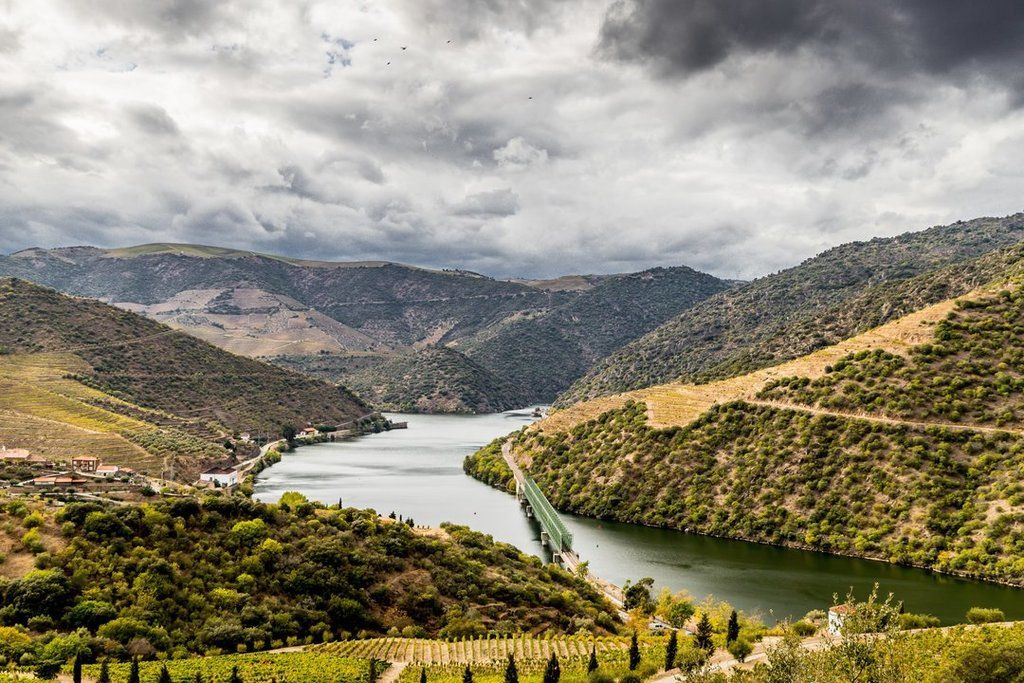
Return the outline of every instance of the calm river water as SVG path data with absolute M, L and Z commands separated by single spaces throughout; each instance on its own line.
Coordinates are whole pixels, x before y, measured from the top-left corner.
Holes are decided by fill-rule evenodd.
M 905 602 L 908 611 L 933 613 L 947 623 L 960 621 L 969 606 L 1001 607 L 1009 618 L 1024 619 L 1024 590 L 956 579 L 927 572 L 868 561 L 772 547 L 564 515 L 565 521 L 574 535 L 574 547 L 597 575 L 622 585 L 627 580 L 651 575 L 659 586 L 686 590 L 698 598 L 711 594 L 747 611 L 759 610 L 769 622 L 831 605 L 833 593 L 843 596 L 850 587 L 862 598 L 875 582 Z M 380 514 L 396 513 L 413 518 L 416 524 L 436 525 L 446 521 L 467 525 L 543 557 L 537 525 L 527 520 L 514 499 L 463 474 L 462 458 L 493 439 L 531 423 L 531 417 L 506 413 L 474 416 L 392 415 L 392 419 L 409 421 L 409 428 L 356 439 L 301 448 L 261 474 L 255 492 L 260 500 L 276 501 L 284 491 L 294 490 L 325 503 L 376 509 Z

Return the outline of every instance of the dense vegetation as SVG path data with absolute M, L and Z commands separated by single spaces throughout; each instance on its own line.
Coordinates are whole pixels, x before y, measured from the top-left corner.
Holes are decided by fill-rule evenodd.
M 737 403 L 714 407 L 694 423 L 682 428 L 651 429 L 643 404 L 632 403 L 561 433 L 526 431 L 515 437 L 515 449 L 530 456 L 529 470 L 557 508 L 594 517 L 663 526 L 716 535 L 872 557 L 1015 583 L 1024 583 L 1024 536 L 1019 527 L 1022 515 L 1017 506 L 1024 502 L 1024 441 L 1012 434 L 936 428 L 923 429 Z M 494 456 L 485 454 L 469 471 L 501 472 Z
M 200 680 L 215 683 L 228 682 L 235 670 L 243 683 L 270 683 L 275 680 L 284 683 L 370 683 L 370 661 L 336 656 L 324 651 L 286 653 L 227 655 L 159 661 L 144 661 L 139 664 L 140 683 L 160 683 L 161 670 L 166 667 L 172 681 L 189 682 Z M 131 668 L 130 663 L 116 663 L 108 666 L 111 683 L 129 683 Z M 94 678 L 100 674 L 101 664 L 91 664 L 84 667 L 83 673 Z M 388 666 L 383 662 L 375 662 L 374 671 L 379 676 Z
M 414 352 L 375 356 L 376 362 L 366 362 L 367 355 L 346 358 L 328 355 L 271 359 L 276 364 L 313 373 L 341 383 L 378 409 L 401 412 L 452 413 L 481 413 L 496 412 L 528 406 L 532 395 L 517 384 L 503 379 L 454 349 L 441 346 L 430 346 Z
M 108 654 L 124 656 L 134 651 L 180 653 L 254 650 L 386 632 L 454 637 L 523 630 L 601 633 L 616 628 L 612 609 L 590 585 L 564 571 L 464 527 L 445 526 L 443 533 L 415 529 L 406 523 L 378 518 L 374 512 L 324 507 L 287 493 L 281 505 L 264 505 L 239 496 L 159 501 L 144 505 L 105 508 L 95 503 L 71 503 L 58 512 L 14 500 L 4 505 L 0 523 L 7 533 L 32 546 L 37 570 L 0 584 L 0 619 L 4 624 L 23 627 L 37 633 L 85 628 Z M 28 529 L 58 525 L 62 539 L 22 538 Z
M 700 381 L 734 375 L 800 356 L 930 304 L 961 295 L 1005 272 L 1007 265 L 1020 259 L 1019 248 L 1000 255 L 997 250 L 1010 247 L 1024 238 L 1024 213 L 1000 219 L 983 218 L 889 238 L 847 244 L 827 251 L 795 267 L 711 297 L 601 361 L 559 398 L 558 404 L 675 381 Z
M 212 420 L 232 431 L 277 434 L 283 425 L 344 424 L 369 412 L 368 408 L 347 390 L 223 351 L 211 345 L 137 315 L 92 300 L 72 298 L 22 280 L 0 278 L 0 327 L 9 331 L 2 342 L 6 356 L 45 353 L 74 354 L 90 366 L 74 378 L 113 397 L 146 408 L 178 416 L 184 416 L 168 426 L 207 435 L 210 427 L 202 420 Z M 132 411 L 117 400 L 103 406 L 108 409 Z
M 559 306 L 532 314 L 513 316 L 480 332 L 473 337 L 456 342 L 459 349 L 499 375 L 515 380 L 528 389 L 532 401 L 549 402 L 589 369 L 594 362 L 706 298 L 729 287 L 729 283 L 686 267 L 652 269 L 637 273 L 610 277 Z
M 502 437 L 494 440 L 486 446 L 469 455 L 464 459 L 463 468 L 467 474 L 493 487 L 507 491 L 515 491 L 514 475 L 504 459 L 502 452 L 502 446 L 508 437 Z
M 840 361 L 819 379 L 784 378 L 771 383 L 759 396 L 764 399 L 811 405 L 833 410 L 861 412 L 912 420 L 988 425 L 1018 429 L 1024 424 L 1024 290 L 1003 290 L 996 296 L 958 302 L 958 309 L 936 326 L 933 343 L 914 347 L 907 358 L 878 350 L 858 353 Z

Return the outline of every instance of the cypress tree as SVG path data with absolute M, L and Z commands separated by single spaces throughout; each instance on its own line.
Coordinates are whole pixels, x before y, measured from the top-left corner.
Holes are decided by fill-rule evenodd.
M 72 677 L 74 683 L 82 683 L 82 661 L 81 654 L 77 653 L 74 659 Z
M 230 680 L 229 678 L 229 683 L 242 683 L 242 680 L 238 671 L 238 667 L 233 665 Z
M 697 648 L 705 650 L 709 653 L 713 653 L 714 647 L 712 638 L 713 630 L 707 613 L 703 613 L 701 618 L 698 623 L 694 637 L 694 643 Z
M 109 671 L 109 667 L 108 663 L 105 658 L 101 664 L 100 672 L 98 677 L 96 683 L 111 683 Z
M 504 676 L 504 683 L 518 683 L 518 673 L 514 657 L 512 653 L 508 653 L 507 664 Z
M 462 679 L 464 683 L 473 683 L 473 674 L 469 664 L 467 664 L 464 670 Z
M 158 683 L 173 683 L 171 677 L 165 663 L 163 664 L 159 674 Z
M 425 667 L 421 669 L 420 679 L 420 683 L 427 683 L 427 677 Z
M 675 662 L 678 649 L 677 634 L 676 630 L 672 630 L 666 647 L 665 659 L 665 663 L 664 667 L 666 671 L 675 668 Z
M 547 663 L 542 679 L 543 683 L 559 683 L 560 675 L 560 666 L 557 657 L 553 651 Z
M 733 610 L 730 616 L 727 627 L 727 636 L 726 640 L 727 644 L 735 641 L 739 638 L 740 629 L 737 612 Z
M 203 679 L 201 673 L 197 672 L 195 676 L 194 683 L 203 683 Z
M 128 680 L 128 683 L 140 683 L 139 662 L 137 656 L 132 659 Z
M 633 631 L 630 644 L 628 656 L 629 658 L 629 670 L 634 671 L 639 664 L 641 657 L 638 645 L 637 632 Z
M 368 683 L 375 683 L 377 676 L 377 663 L 375 658 L 370 658 L 368 666 Z
M 599 664 L 596 655 L 596 646 L 592 646 L 587 670 L 588 674 L 598 669 Z

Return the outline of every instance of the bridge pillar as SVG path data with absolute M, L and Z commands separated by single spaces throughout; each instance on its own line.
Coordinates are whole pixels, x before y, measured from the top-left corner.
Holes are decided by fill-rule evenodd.
M 555 552 L 557 553 L 553 553 L 552 559 L 553 563 L 559 566 L 562 566 L 563 562 L 562 554 Z
M 541 530 L 541 539 L 542 545 L 546 547 L 550 545 L 550 537 L 548 532 Z
M 533 518 L 534 517 L 534 513 L 533 509 L 531 505 L 527 504 L 526 507 L 526 513 L 529 518 Z

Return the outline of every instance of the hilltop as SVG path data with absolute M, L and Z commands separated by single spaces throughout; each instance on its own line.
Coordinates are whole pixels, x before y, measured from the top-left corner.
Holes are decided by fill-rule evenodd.
M 92 300 L 70 297 L 20 279 L 0 278 L 0 328 L 11 331 L 0 345 L 0 411 L 6 418 L 0 422 L 0 442 L 10 447 L 22 447 L 59 461 L 75 454 L 101 455 L 108 461 L 158 472 L 165 458 L 170 458 L 182 476 L 191 475 L 204 464 L 231 456 L 224 448 L 225 439 L 241 432 L 277 436 L 285 425 L 297 428 L 309 424 L 348 424 L 372 412 L 364 403 L 345 389 L 233 354 L 138 315 Z
M 1024 506 L 1019 481 L 1024 462 L 1024 368 L 1020 350 L 1024 345 L 1024 250 L 1016 248 L 1001 253 L 1007 265 L 999 278 L 959 300 L 945 300 L 838 344 L 769 369 L 701 385 L 671 384 L 577 404 L 512 437 L 513 451 L 559 509 L 600 518 L 661 526 L 726 537 L 863 556 L 1024 586 L 1024 567 L 1019 560 Z M 492 446 L 466 461 L 467 472 L 497 484 L 506 480 L 500 456 Z
M 254 357 L 286 357 L 289 368 L 319 368 L 326 353 L 344 358 L 368 352 L 381 359 L 394 356 L 395 364 L 363 364 L 356 382 L 378 388 L 370 394 L 394 396 L 407 389 L 397 367 L 419 357 L 416 353 L 429 346 L 448 346 L 468 357 L 460 372 L 449 372 L 455 357 L 448 355 L 446 363 L 418 362 L 417 395 L 405 397 L 402 402 L 447 409 L 461 405 L 508 405 L 510 387 L 521 386 L 522 404 L 549 401 L 585 372 L 593 362 L 701 300 L 731 285 L 713 277 L 684 267 L 613 276 L 573 276 L 543 281 L 504 281 L 457 269 L 439 271 L 387 262 L 339 262 L 311 261 L 218 247 L 177 244 L 156 244 L 109 250 L 87 247 L 26 250 L 0 258 L 0 274 L 21 277 L 76 295 L 97 298 L 166 323 L 226 349 Z M 466 397 L 465 401 L 435 400 L 443 395 Z M 483 380 L 477 365 L 492 377 Z
M 981 218 L 882 239 L 850 243 L 829 250 L 797 266 L 712 296 L 600 361 L 557 400 L 558 405 L 676 381 L 701 382 L 742 374 L 807 354 L 935 302 L 966 293 L 991 276 L 984 268 L 972 273 L 971 261 L 1024 240 L 1024 213 L 1001 218 Z M 934 280 L 921 277 L 937 273 Z

